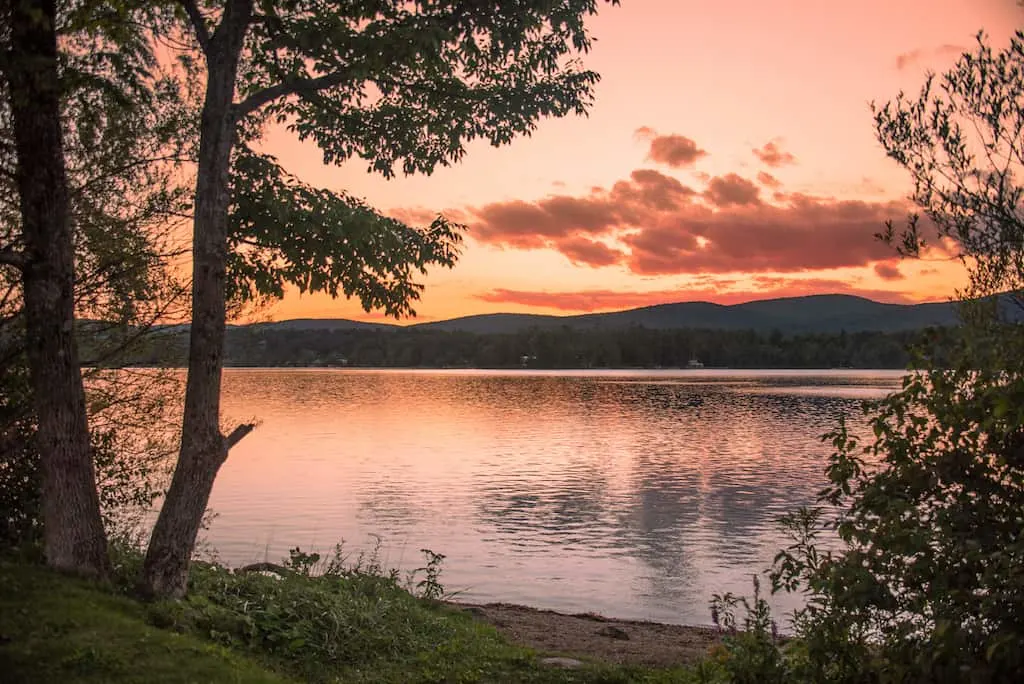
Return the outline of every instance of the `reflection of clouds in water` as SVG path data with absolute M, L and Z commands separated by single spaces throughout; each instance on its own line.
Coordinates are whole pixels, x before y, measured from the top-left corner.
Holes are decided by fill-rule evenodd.
M 537 553 L 553 553 L 570 544 L 584 553 L 622 555 L 643 561 L 645 585 L 638 590 L 641 596 L 700 601 L 706 599 L 694 587 L 694 576 L 702 570 L 712 576 L 721 568 L 759 569 L 756 559 L 780 547 L 779 516 L 811 501 L 824 482 L 823 469 L 828 449 L 817 441 L 820 433 L 832 426 L 840 413 L 854 413 L 858 402 L 826 397 L 754 393 L 732 386 L 628 383 L 592 383 L 575 395 L 590 406 L 572 408 L 579 413 L 613 415 L 630 430 L 630 438 L 613 457 L 627 468 L 617 483 L 597 459 L 589 469 L 579 461 L 599 450 L 590 447 L 596 437 L 584 434 L 575 448 L 576 460 L 562 462 L 564 469 L 544 474 L 519 471 L 514 481 L 487 472 L 480 479 L 477 519 L 494 530 L 496 538 Z M 693 406 L 695 396 L 703 402 Z
M 880 379 L 848 376 L 819 394 L 802 391 L 813 383 L 808 374 L 769 378 L 733 372 L 726 377 L 688 375 L 614 378 L 608 375 L 411 373 L 344 371 L 229 371 L 224 400 L 232 414 L 263 418 L 261 428 L 238 447 L 217 485 L 214 507 L 222 513 L 210 536 L 228 548 L 240 540 L 258 538 L 271 527 L 282 544 L 312 536 L 363 540 L 371 532 L 408 549 L 431 548 L 447 555 L 445 577 L 454 588 L 473 587 L 473 600 L 508 600 L 565 610 L 594 610 L 618 616 L 707 623 L 707 599 L 713 591 L 749 591 L 749 573 L 762 570 L 785 541 L 775 523 L 778 516 L 811 499 L 824 482 L 823 470 L 830 447 L 818 441 L 843 411 L 860 421 L 857 399 L 840 397 L 852 384 L 859 391 Z

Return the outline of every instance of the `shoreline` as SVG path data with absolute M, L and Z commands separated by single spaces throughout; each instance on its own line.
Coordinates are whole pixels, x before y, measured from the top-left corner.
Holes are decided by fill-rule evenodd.
M 224 370 L 278 371 L 299 370 L 344 371 L 424 371 L 428 372 L 445 371 L 462 371 L 492 373 L 537 374 L 565 373 L 594 374 L 634 373 L 653 371 L 677 373 L 684 373 L 698 377 L 727 373 L 765 373 L 770 372 L 804 374 L 810 373 L 851 374 L 869 373 L 906 374 L 912 371 L 904 367 L 803 367 L 783 366 L 773 367 L 707 366 L 697 369 L 678 366 L 596 367 L 529 367 L 497 366 L 493 367 L 473 366 L 403 366 L 307 365 L 237 365 L 225 364 Z M 97 370 L 161 370 L 188 371 L 187 366 L 170 365 L 166 366 L 143 365 L 96 367 Z
M 468 603 L 445 600 L 444 605 L 472 616 L 495 627 L 500 633 L 511 641 L 542 653 L 568 656 L 621 665 L 637 665 L 651 667 L 669 667 L 693 663 L 707 656 L 709 650 L 722 642 L 723 633 L 715 627 L 661 623 L 651 621 L 611 618 L 591 613 L 572 614 L 508 603 Z

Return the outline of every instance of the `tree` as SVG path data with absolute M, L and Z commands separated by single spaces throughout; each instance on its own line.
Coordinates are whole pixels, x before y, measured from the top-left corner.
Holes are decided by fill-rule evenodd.
M 1004 294 L 1004 304 L 1021 306 L 1020 292 L 1024 286 L 1024 192 L 1024 109 L 1019 88 L 1024 80 L 1024 33 L 1017 31 L 1006 50 L 995 54 L 979 32 L 977 53 L 965 53 L 958 63 L 936 83 L 936 76 L 930 74 L 915 101 L 900 93 L 896 100 L 881 107 L 872 106 L 878 138 L 889 157 L 909 171 L 914 186 L 910 199 L 924 211 L 925 228 L 916 214 L 911 216 L 906 229 L 897 234 L 891 222 L 880 238 L 896 243 L 901 254 L 913 258 L 920 257 L 931 236 L 947 240 L 957 257 L 966 265 L 970 283 L 960 299 L 966 302 Z M 1005 309 L 989 313 L 1005 314 Z
M 219 400 L 228 294 L 278 296 L 285 285 L 358 297 L 365 308 L 382 308 L 390 315 L 414 314 L 411 305 L 423 287 L 413 279 L 429 265 L 452 266 L 458 254 L 459 229 L 441 216 L 422 231 L 385 217 L 351 197 L 310 188 L 287 176 L 272 158 L 251 150 L 265 123 L 285 124 L 302 140 L 314 140 L 329 163 L 340 163 L 356 155 L 368 161 L 370 170 L 391 177 L 397 165 L 406 173 L 426 173 L 461 159 L 467 142 L 480 137 L 498 146 L 532 130 L 540 117 L 585 113 L 598 75 L 581 69 L 572 55 L 586 51 L 591 43 L 582 21 L 597 10 L 596 0 L 466 2 L 461 0 L 374 0 L 356 3 L 325 0 L 225 0 L 217 3 L 179 2 L 205 63 L 205 98 L 202 109 L 193 234 L 193 284 L 188 376 L 179 462 L 149 545 L 143 574 L 146 591 L 158 595 L 183 595 L 192 547 L 215 477 L 228 452 L 253 426 L 244 425 L 225 437 L 219 427 Z
M 59 151 L 63 194 L 38 185 L 48 197 L 62 198 L 75 270 L 58 283 L 72 288 L 60 305 L 93 321 L 57 320 L 88 367 L 89 387 L 85 393 L 78 361 L 72 360 L 63 379 L 81 390 L 88 419 L 76 417 L 76 424 L 89 425 L 86 454 L 74 450 L 75 468 L 56 467 L 63 483 L 91 491 L 99 506 L 87 503 L 88 515 L 78 516 L 74 509 L 82 499 L 69 499 L 57 488 L 40 491 L 48 461 L 44 423 L 54 424 L 42 406 L 55 401 L 27 379 L 26 355 L 40 350 L 29 335 L 32 306 L 23 279 L 33 227 L 24 220 L 17 170 L 27 160 L 16 144 L 18 118 L 43 119 L 25 111 L 53 104 L 47 99 L 27 101 L 13 97 L 13 85 L 4 69 L 4 97 L 0 99 L 0 250 L 8 267 L 0 271 L 0 393 L 5 401 L 0 417 L 0 511 L 5 525 L 0 545 L 31 541 L 40 530 L 47 532 L 46 557 L 61 559 L 53 550 L 50 536 L 84 535 L 66 517 L 91 526 L 98 517 L 108 524 L 127 510 L 151 503 L 159 484 L 164 445 L 153 439 L 139 440 L 138 413 L 145 412 L 149 432 L 167 405 L 162 399 L 171 379 L 159 373 L 123 375 L 113 382 L 98 368 L 143 343 L 145 332 L 160 318 L 174 314 L 182 302 L 181 289 L 166 267 L 179 252 L 173 236 L 175 217 L 187 209 L 179 169 L 192 139 L 182 119 L 186 103 L 175 82 L 154 60 L 150 38 L 128 28 L 144 14 L 150 27 L 160 22 L 160 14 L 147 6 L 141 10 L 126 3 L 62 2 L 41 29 L 52 30 L 57 44 L 55 84 L 58 101 Z M 8 34 L 5 55 L 13 69 L 32 64 L 16 54 Z M 33 9 L 24 2 L 4 17 Z M 57 395 L 57 403 L 74 399 L 74 393 Z M 34 149 L 27 163 L 40 163 Z M 55 273 L 36 267 L 37 276 Z M 105 556 L 106 542 L 95 542 Z M 96 568 L 76 568 L 92 574 Z M 163 392 L 153 393 L 154 382 Z
M 100 516 L 88 431 L 85 398 L 74 331 L 74 249 L 69 213 L 68 192 L 62 144 L 57 42 L 57 14 L 54 0 L 8 0 L 3 10 L 9 31 L 9 42 L 2 61 L 8 92 L 17 160 L 15 175 L 19 194 L 23 250 L 5 244 L 2 261 L 21 270 L 30 374 L 38 423 L 37 436 L 42 466 L 42 499 L 46 559 L 52 567 L 102 577 L 108 570 L 107 544 Z
M 913 216 L 899 236 L 891 224 L 881 237 L 898 242 L 904 255 L 919 256 L 928 229 L 945 238 L 967 267 L 971 285 L 961 295 L 966 321 L 953 352 L 941 361 L 921 354 L 915 372 L 905 378 L 902 390 L 868 408 L 873 436 L 864 446 L 842 426 L 829 436 L 835 449 L 828 468 L 829 485 L 817 510 L 805 510 L 787 519 L 797 543 L 778 556 L 774 576 L 777 588 L 806 590 L 810 602 L 795 620 L 801 642 L 792 675 L 805 681 L 1021 681 L 1024 668 L 1024 538 L 1021 534 L 1024 505 L 1024 332 L 1019 316 L 1007 316 L 1020 303 L 1024 258 L 1021 173 L 1024 169 L 1024 34 L 1018 31 L 1005 50 L 994 52 L 980 33 L 976 52 L 966 54 L 938 81 L 931 75 L 916 100 L 903 96 L 875 110 L 877 136 L 890 156 L 909 171 L 915 184 L 912 196 L 928 221 Z M 821 552 L 816 536 L 823 519 L 844 544 L 837 554 Z

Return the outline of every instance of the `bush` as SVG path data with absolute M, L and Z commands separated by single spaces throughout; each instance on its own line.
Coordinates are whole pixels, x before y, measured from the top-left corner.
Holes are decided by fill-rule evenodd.
M 443 556 L 424 550 L 428 563 L 402 578 L 398 570 L 385 570 L 379 560 L 379 540 L 377 548 L 350 561 L 339 544 L 329 558 L 295 549 L 283 564 L 261 563 L 236 571 L 211 563 L 194 563 L 187 600 L 153 603 L 149 615 L 153 625 L 196 634 L 230 647 L 240 648 L 285 665 L 286 669 L 310 680 L 322 680 L 344 668 L 361 668 L 383 659 L 401 661 L 457 640 L 459 623 L 448 610 L 430 608 L 419 599 L 439 599 L 445 594 L 439 579 Z M 129 582 L 135 568 L 125 565 Z
M 921 231 L 934 228 L 945 250 L 957 250 L 969 276 L 968 292 L 961 296 L 963 327 L 955 347 L 938 360 L 922 353 L 898 392 L 866 408 L 874 436 L 863 446 L 841 425 L 827 437 L 835 448 L 826 471 L 830 482 L 815 508 L 798 511 L 784 520 L 795 542 L 777 556 L 772 574 L 773 590 L 802 591 L 808 604 L 793 616 L 797 645 L 781 655 L 794 681 L 823 682 L 1024 682 L 1024 450 L 1024 223 L 1022 219 L 1024 143 L 1021 133 L 1024 109 L 1024 32 L 1017 31 L 1004 51 L 994 53 L 980 33 L 976 52 L 964 55 L 938 82 L 930 75 L 916 101 L 901 94 L 893 103 L 874 109 L 877 136 L 890 157 L 906 169 L 914 180 L 912 196 L 927 220 L 912 215 L 898 240 L 892 224 L 879 237 L 895 243 L 903 256 L 920 257 L 928 248 Z M 834 552 L 821 549 L 821 532 L 836 535 L 843 546 Z M 764 666 L 765 658 L 747 658 L 749 671 Z

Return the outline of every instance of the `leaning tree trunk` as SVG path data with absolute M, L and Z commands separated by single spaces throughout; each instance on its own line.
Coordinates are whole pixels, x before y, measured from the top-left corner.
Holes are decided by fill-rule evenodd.
M 16 181 L 19 192 L 24 248 L 21 257 L 28 358 L 38 424 L 37 437 L 42 469 L 43 528 L 46 562 L 55 568 L 95 576 L 105 576 L 109 567 L 106 540 L 101 517 L 87 422 L 86 403 L 74 330 L 74 246 L 69 214 L 67 181 L 61 134 L 59 78 L 57 68 L 56 10 L 54 0 L 8 0 L 5 14 L 9 22 L 10 50 L 4 57 L 16 151 Z
M 207 89 L 202 113 L 193 234 L 193 275 L 189 362 L 179 459 L 150 541 L 143 569 L 142 590 L 150 596 L 179 597 L 185 595 L 191 556 L 215 478 L 232 444 L 248 430 L 244 429 L 225 439 L 219 428 L 219 416 L 226 308 L 227 227 L 229 204 L 229 170 L 236 123 L 232 107 L 239 56 L 249 18 L 247 10 L 241 14 L 226 13 L 218 30 L 205 48 L 207 60 Z

